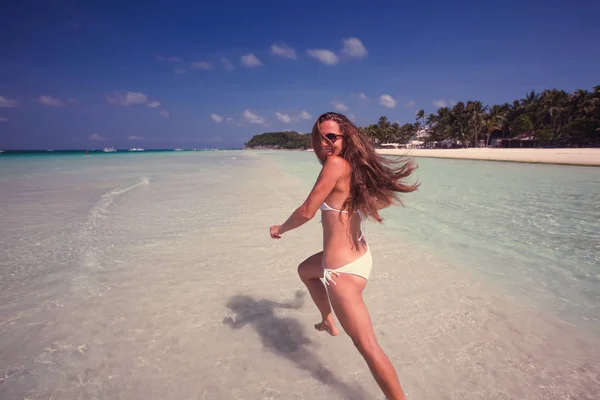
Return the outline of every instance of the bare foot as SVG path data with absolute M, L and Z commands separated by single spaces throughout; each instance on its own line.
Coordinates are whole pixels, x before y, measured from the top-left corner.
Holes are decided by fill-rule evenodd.
M 334 323 L 333 318 L 330 314 L 326 319 L 323 319 L 323 321 L 317 324 L 315 324 L 315 329 L 319 331 L 324 331 L 328 332 L 331 336 L 337 336 L 339 332 Z

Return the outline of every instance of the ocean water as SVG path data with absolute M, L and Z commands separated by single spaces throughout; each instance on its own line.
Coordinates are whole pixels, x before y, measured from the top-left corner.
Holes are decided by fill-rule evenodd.
M 310 152 L 221 151 L 134 153 L 0 156 L 0 399 L 161 398 L 246 399 L 347 399 L 382 398 L 363 361 L 343 334 L 334 340 L 310 329 L 317 315 L 294 271 L 299 262 L 321 248 L 321 230 L 317 219 L 275 241 L 268 237 L 268 226 L 282 222 L 306 197 L 321 166 Z M 385 225 L 367 222 L 367 235 L 376 263 L 365 296 L 379 341 L 396 365 L 410 399 L 593 399 L 600 391 L 599 294 L 600 174 L 593 168 L 427 159 L 417 159 L 421 190 L 406 197 L 406 206 L 384 211 Z
M 549 312 L 554 313 L 569 322 L 600 335 L 600 168 L 590 167 L 425 158 L 413 158 L 418 167 L 412 180 L 421 182 L 419 190 L 403 196 L 405 207 L 394 207 L 383 211 L 384 225 L 370 228 L 385 230 L 428 253 L 433 254 L 474 274 L 478 277 Z M 284 154 L 268 153 L 264 156 L 275 159 L 291 174 L 302 180 L 309 191 L 321 167 L 312 152 L 289 152 Z
M 94 383 L 100 370 L 106 372 L 105 379 L 121 378 L 135 370 L 142 353 L 134 344 L 136 338 L 145 334 L 144 346 L 152 346 L 155 334 L 166 327 L 149 328 L 154 317 L 171 313 L 165 309 L 175 306 L 167 300 L 168 292 L 152 285 L 163 286 L 170 278 L 165 273 L 181 272 L 192 267 L 196 269 L 219 257 L 219 250 L 214 247 L 203 248 L 202 243 L 216 228 L 228 223 L 244 212 L 235 208 L 219 210 L 219 198 L 225 190 L 234 193 L 237 188 L 226 185 L 235 177 L 243 182 L 248 158 L 236 157 L 240 153 L 194 152 L 158 152 L 145 154 L 109 153 L 86 157 L 82 154 L 4 156 L 0 158 L 0 222 L 2 227 L 0 242 L 0 399 L 44 398 L 116 398 L 124 396 L 124 383 L 113 391 L 110 384 L 99 387 Z M 105 360 L 113 357 L 127 359 L 117 370 Z M 200 298 L 179 307 L 175 313 L 198 302 Z M 195 240 L 194 247 L 180 244 L 187 240 Z M 134 385 L 135 397 L 145 390 Z M 202 321 L 188 321 L 193 326 L 201 326 Z M 225 279 L 229 272 L 225 269 L 221 275 Z M 92 389 L 81 391 L 87 383 Z M 194 294 L 201 296 L 201 288 Z

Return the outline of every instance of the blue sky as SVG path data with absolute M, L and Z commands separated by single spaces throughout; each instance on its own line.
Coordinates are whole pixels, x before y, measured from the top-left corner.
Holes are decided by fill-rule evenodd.
M 527 91 L 557 88 L 570 91 L 600 84 L 599 3 L 590 1 L 485 2 L 471 1 L 370 1 L 333 1 L 276 1 L 236 2 L 111 1 L 93 2 L 57 1 L 50 5 L 28 1 L 0 5 L 0 149 L 45 149 L 102 148 L 106 146 L 155 148 L 194 147 L 239 148 L 254 135 L 268 131 L 293 130 L 308 132 L 318 114 L 337 109 L 352 117 L 357 125 L 366 125 L 386 114 L 391 121 L 412 122 L 418 108 L 433 113 L 439 106 L 461 100 L 480 100 L 489 105 L 522 98 Z

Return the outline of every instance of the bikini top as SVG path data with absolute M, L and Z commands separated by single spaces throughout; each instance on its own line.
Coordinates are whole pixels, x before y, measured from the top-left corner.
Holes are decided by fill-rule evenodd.
M 330 206 L 325 202 L 323 202 L 319 209 L 323 211 L 333 211 L 337 212 L 348 213 L 348 211 L 335 209 Z M 358 211 L 359 210 L 355 211 L 358 212 Z
M 325 202 L 323 202 L 321 206 L 318 208 L 322 211 L 331 211 L 345 213 L 347 214 L 349 212 L 346 210 L 340 210 L 333 208 L 330 206 Z M 357 210 L 353 212 L 356 213 L 360 216 L 361 220 L 361 234 L 359 238 L 358 237 L 359 242 L 363 237 L 364 235 L 363 216 L 363 215 L 360 210 Z

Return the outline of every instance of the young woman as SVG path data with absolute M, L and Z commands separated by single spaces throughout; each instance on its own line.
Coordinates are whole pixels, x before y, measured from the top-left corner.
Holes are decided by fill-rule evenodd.
M 418 184 L 409 185 L 403 182 L 417 166 L 410 162 L 401 162 L 395 167 L 393 161 L 378 154 L 368 139 L 344 115 L 330 112 L 320 116 L 314 124 L 312 132 L 312 145 L 318 159 L 323 166 L 313 188 L 305 201 L 283 224 L 270 227 L 270 236 L 275 239 L 280 239 L 282 234 L 298 227 L 313 218 L 318 210 L 322 210 L 323 242 L 323 251 L 310 256 L 299 265 L 298 272 L 322 316 L 322 321 L 314 326 L 318 331 L 325 331 L 334 336 L 338 333 L 332 314 L 332 307 L 344 331 L 348 334 L 368 365 L 376 381 L 387 398 L 396 400 L 405 398 L 394 367 L 377 342 L 367 309 L 362 298 L 362 293 L 367 283 L 372 266 L 371 254 L 362 230 L 362 219 L 371 217 L 382 223 L 378 211 L 397 202 L 402 204 L 398 194 L 416 191 Z

